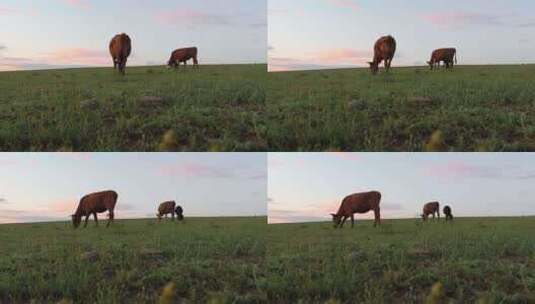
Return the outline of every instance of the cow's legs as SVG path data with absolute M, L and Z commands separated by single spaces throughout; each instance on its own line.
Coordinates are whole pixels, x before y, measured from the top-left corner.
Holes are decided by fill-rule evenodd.
M 437 210 L 438 221 L 439 220 L 440 222 L 440 210 Z
M 125 70 L 127 59 L 128 58 L 123 58 L 120 63 L 120 71 L 122 75 L 125 75 Z
M 339 227 L 342 228 L 344 224 L 348 217 L 344 215 L 344 216 L 341 222 Z
M 375 210 L 374 208 L 374 214 L 375 218 L 374 223 L 374 227 L 376 227 L 376 225 L 380 225 L 380 208 L 376 208 Z
M 116 58 L 112 58 L 114 67 L 114 69 L 117 69 L 117 63 Z
M 175 216 L 174 212 L 171 212 L 172 221 L 175 221 Z
M 111 222 L 113 221 L 114 217 L 114 212 L 110 210 L 109 215 L 109 219 L 107 224 L 106 227 L 109 227 Z
M 86 215 L 85 219 L 84 228 L 87 227 L 88 221 L 88 219 L 90 215 L 89 213 L 88 215 Z
M 96 226 L 98 226 L 98 221 L 97 214 L 95 211 L 93 214 Z
M 354 226 L 354 214 L 351 214 L 351 228 L 355 227 Z
M 193 58 L 194 66 L 197 68 L 199 68 L 198 63 L 199 65 L 197 57 L 195 57 Z

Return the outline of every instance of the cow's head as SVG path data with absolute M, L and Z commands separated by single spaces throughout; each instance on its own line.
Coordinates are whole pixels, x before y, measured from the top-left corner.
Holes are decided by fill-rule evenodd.
M 173 68 L 177 67 L 176 66 L 176 62 L 172 59 L 169 59 L 168 64 L 167 62 L 167 67 L 168 69 Z
M 431 61 L 427 61 L 427 63 L 430 67 L 431 71 L 433 69 L 434 65 L 435 64 Z
M 158 213 L 156 215 L 159 221 L 160 219 L 161 221 L 162 215 L 163 214 Z
M 75 229 L 78 228 L 81 222 L 81 216 L 79 215 L 73 214 L 72 216 L 71 214 L 73 226 Z
M 372 73 L 372 74 L 376 75 L 379 69 L 379 63 L 373 62 L 368 62 L 369 66 L 370 64 L 370 69 Z
M 339 226 L 340 225 L 342 216 L 332 213 L 331 214 L 333 223 L 335 228 Z
M 427 217 L 425 214 L 421 214 L 421 217 L 423 221 L 426 221 Z

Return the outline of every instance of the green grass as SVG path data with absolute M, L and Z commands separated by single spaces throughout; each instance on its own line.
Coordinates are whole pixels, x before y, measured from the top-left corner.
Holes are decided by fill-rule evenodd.
M 535 217 L 518 218 L 457 218 L 453 224 L 441 222 L 430 222 L 422 224 L 421 220 L 384 220 L 381 228 L 373 228 L 371 221 L 359 221 L 352 230 L 349 225 L 342 229 L 335 230 L 330 223 L 289 224 L 270 225 L 268 229 L 267 276 L 265 284 L 269 301 L 273 303 L 353 303 L 422 303 L 431 292 L 431 287 L 439 281 L 442 285 L 443 297 L 432 303 L 473 303 L 478 300 L 482 303 L 534 303 L 535 297 Z
M 374 78 L 367 69 L 357 69 L 269 73 L 267 85 L 268 96 L 267 103 L 268 132 L 267 139 L 270 150 L 281 151 L 416 151 L 429 150 L 454 151 L 535 151 L 535 65 L 519 65 L 515 66 L 457 66 L 454 71 L 431 71 L 427 68 L 394 68 L 389 75 L 382 72 Z M 430 146 L 425 146 L 436 131 L 441 131 Z
M 118 220 L 111 228 L 105 229 L 103 220 L 97 229 L 91 221 L 86 229 L 73 230 L 70 223 L 53 223 L 0 225 L 0 303 L 54 303 L 60 300 L 71 301 L 75 303 L 155 303 L 167 284 L 174 283 L 169 292 L 174 302 L 189 303 L 203 303 L 210 301 L 217 303 L 252 303 L 265 302 L 265 293 L 260 288 L 259 279 L 263 274 L 262 265 L 265 253 L 265 217 L 247 218 L 187 218 L 184 223 L 165 221 L 157 223 L 155 219 L 139 220 Z M 93 261 L 84 257 L 88 252 L 96 255 Z
M 266 65 L 236 65 L 202 66 L 198 72 L 190 68 L 177 72 L 161 67 L 127 67 L 126 77 L 122 77 L 110 68 L 96 68 L 40 71 L 0 72 L 0 150 L 19 151 L 156 151 L 161 150 L 184 151 L 249 151 L 266 150 L 264 109 L 266 97 L 264 87 L 266 76 Z M 142 100 L 144 96 L 154 96 L 164 100 L 154 103 Z M 81 103 L 92 98 L 94 105 L 85 108 Z

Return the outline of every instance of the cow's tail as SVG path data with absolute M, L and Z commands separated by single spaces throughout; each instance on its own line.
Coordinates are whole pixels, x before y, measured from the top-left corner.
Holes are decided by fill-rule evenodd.
M 457 51 L 455 51 L 454 56 L 455 64 L 457 64 Z

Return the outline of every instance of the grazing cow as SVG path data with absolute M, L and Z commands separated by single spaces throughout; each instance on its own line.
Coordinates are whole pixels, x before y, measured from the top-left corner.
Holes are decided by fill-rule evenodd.
M 448 206 L 446 205 L 443 209 L 443 213 L 444 213 L 446 217 L 446 221 L 450 220 L 453 221 L 453 217 L 452 215 L 450 206 Z
M 331 213 L 333 222 L 335 228 L 339 227 L 342 228 L 347 218 L 351 217 L 351 227 L 354 228 L 354 213 L 366 213 L 373 210 L 375 216 L 374 227 L 378 224 L 380 224 L 380 202 L 381 196 L 380 192 L 376 191 L 369 191 L 371 192 L 356 193 L 345 197 L 342 202 L 336 214 Z
M 425 221 L 426 221 L 429 215 L 432 214 L 434 220 L 435 218 L 435 214 L 439 215 L 438 216 L 438 219 L 440 219 L 439 204 L 439 202 L 428 202 L 430 203 L 426 203 L 423 208 L 423 214 L 421 214 L 422 219 Z
M 118 69 L 121 74 L 124 75 L 126 66 L 127 60 L 131 52 L 131 41 L 129 36 L 124 33 L 122 33 L 113 37 L 109 45 L 109 50 L 113 60 L 114 69 Z
M 198 51 L 196 47 L 190 47 L 188 48 L 183 48 L 173 51 L 168 62 L 168 68 L 174 67 L 176 69 L 180 68 L 179 67 L 180 63 L 184 63 L 184 65 L 187 65 L 187 61 L 191 59 L 193 59 L 194 66 L 198 68 L 198 61 L 197 57 Z
M 98 225 L 97 213 L 109 212 L 109 219 L 106 226 L 107 228 L 114 219 L 114 209 L 117 201 L 118 195 L 115 191 L 109 190 L 110 191 L 105 191 L 93 193 L 86 195 L 82 197 L 77 208 L 75 212 L 72 216 L 72 220 L 74 228 L 78 228 L 81 222 L 82 216 L 85 216 L 85 220 L 84 229 L 87 225 L 89 216 L 93 214 L 96 226 Z
M 454 48 L 441 48 L 443 49 L 438 49 L 432 52 L 431 59 L 427 63 L 429 64 L 431 71 L 435 66 L 437 63 L 440 68 L 440 63 L 442 60 L 445 64 L 447 69 L 448 68 L 453 67 L 457 62 L 456 49 Z
M 176 217 L 177 215 L 178 220 L 182 220 L 184 219 L 183 212 L 183 208 L 181 206 L 177 205 L 175 209 Z
M 378 39 L 374 46 L 374 56 L 373 61 L 369 63 L 372 74 L 377 74 L 381 62 L 384 61 L 386 71 L 389 71 L 391 64 L 393 58 L 396 50 L 396 42 L 394 38 L 390 36 L 385 36 Z
M 161 203 L 158 208 L 158 213 L 156 214 L 159 221 L 164 215 L 167 217 L 167 214 L 171 214 L 173 221 L 175 218 L 175 205 L 176 205 L 175 201 L 168 201 Z

